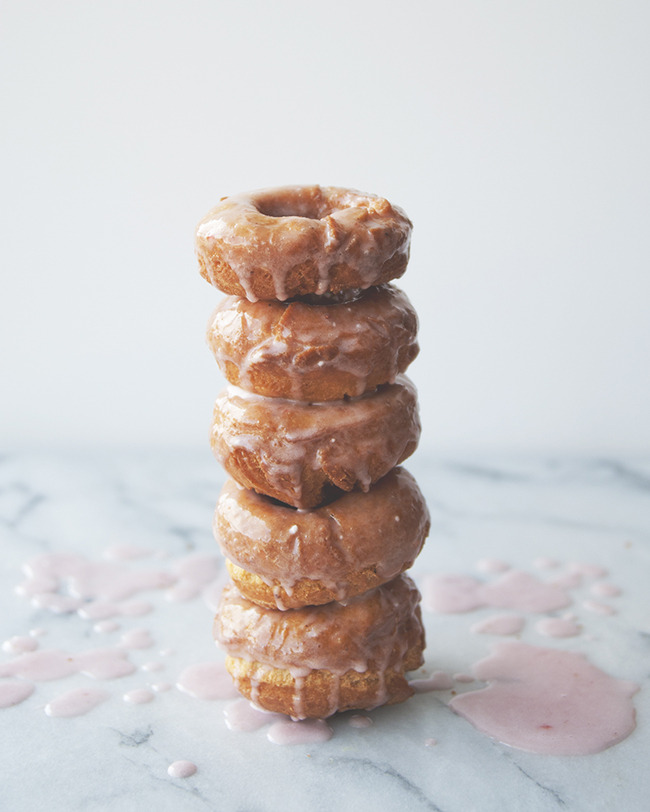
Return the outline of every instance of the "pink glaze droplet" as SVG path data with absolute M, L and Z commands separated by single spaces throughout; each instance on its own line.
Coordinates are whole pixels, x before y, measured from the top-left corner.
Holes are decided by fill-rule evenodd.
M 426 747 L 432 747 L 436 745 L 437 745 L 437 740 L 434 738 L 427 738 L 424 743 Z
M 591 584 L 590 593 L 596 597 L 618 597 L 621 593 L 621 589 L 613 584 L 605 582 L 598 582 Z
M 168 774 L 174 778 L 189 778 L 197 772 L 197 766 L 192 762 L 184 760 L 180 760 L 171 764 L 168 768 Z
M 436 671 L 428 678 L 411 680 L 409 684 L 416 693 L 423 693 L 431 691 L 446 690 L 453 688 L 453 680 L 445 671 Z
M 29 682 L 14 680 L 0 682 L 0 709 L 8 708 L 21 703 L 34 693 L 35 686 Z
M 461 672 L 453 675 L 454 681 L 462 684 L 465 683 L 469 684 L 475 681 L 475 679 L 472 675 L 465 673 Z
M 147 704 L 154 700 L 154 693 L 148 689 L 135 689 L 123 694 L 123 700 L 130 704 Z
M 239 695 L 233 684 L 232 679 L 221 662 L 201 663 L 192 665 L 183 670 L 177 681 L 177 688 L 195 698 L 205 700 L 230 699 Z
M 168 691 L 172 689 L 172 684 L 167 682 L 162 682 L 160 683 L 156 683 L 151 686 L 153 690 L 157 693 L 163 693 Z
M 158 672 L 164 669 L 163 663 L 156 661 L 153 661 L 145 663 L 141 666 L 141 670 L 148 672 Z
M 635 714 L 631 698 L 638 689 L 637 684 L 613 678 L 591 664 L 583 655 L 533 646 L 515 641 L 498 643 L 490 656 L 475 665 L 474 671 L 478 679 L 489 682 L 488 687 L 456 696 L 449 705 L 480 731 L 505 744 L 534 753 L 560 755 L 581 755 L 599 752 L 619 742 L 631 733 L 635 726 Z
M 370 717 L 362 715 L 356 714 L 351 716 L 349 720 L 349 725 L 354 728 L 361 729 L 365 729 L 373 725 L 373 721 Z
M 86 688 L 82 689 L 73 689 L 58 696 L 45 706 L 45 713 L 51 717 L 75 717 L 84 715 L 109 698 L 110 694 L 104 690 L 92 688 Z
M 320 743 L 331 739 L 333 731 L 325 721 L 320 719 L 309 719 L 300 721 L 283 720 L 273 723 L 267 733 L 267 737 L 272 743 L 282 745 L 294 745 Z
M 3 642 L 2 646 L 2 650 L 8 653 L 17 654 L 34 651 L 38 648 L 38 642 L 34 637 L 28 636 L 15 636 Z
M 92 601 L 83 605 L 78 609 L 77 613 L 81 618 L 89 620 L 102 620 L 113 617 L 120 612 L 116 603 L 104 601 Z
M 257 730 L 266 725 L 286 718 L 282 714 L 267 712 L 255 707 L 251 703 L 244 699 L 240 698 L 228 704 L 224 710 L 225 723 L 230 730 L 242 732 L 251 732 Z
M 111 620 L 106 620 L 96 623 L 93 627 L 94 631 L 101 633 L 110 633 L 119 629 L 121 624 Z
M 516 615 L 495 615 L 484 619 L 472 625 L 470 629 L 473 633 L 499 635 L 503 636 L 516 634 L 520 632 L 525 624 L 525 620 L 521 617 Z
M 544 618 L 539 620 L 535 626 L 536 631 L 545 636 L 556 638 L 563 638 L 577 636 L 580 632 L 580 627 L 573 618 L 561 617 L 556 618 Z
M 604 616 L 610 616 L 616 614 L 616 610 L 610 606 L 597 601 L 585 600 L 582 605 L 587 610 L 595 614 L 598 614 Z
M 125 648 L 132 649 L 145 649 L 153 646 L 154 642 L 149 632 L 144 629 L 134 629 L 122 635 L 121 640 Z

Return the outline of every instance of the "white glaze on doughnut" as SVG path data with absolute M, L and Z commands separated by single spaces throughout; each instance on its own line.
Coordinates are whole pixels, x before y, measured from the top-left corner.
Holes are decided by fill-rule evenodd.
M 308 404 L 277 398 L 258 396 L 231 385 L 218 397 L 214 408 L 211 442 L 216 457 L 229 473 L 242 484 L 295 507 L 308 508 L 322 503 L 329 489 L 347 491 L 358 488 L 364 491 L 415 450 L 420 434 L 416 387 L 404 376 L 398 376 L 395 383 L 355 399 Z
M 207 333 L 208 344 L 220 368 L 231 383 L 258 394 L 304 401 L 341 399 L 345 396 L 358 396 L 378 385 L 394 381 L 397 375 L 404 372 L 418 352 L 416 314 L 406 295 L 390 284 L 371 289 L 354 300 L 324 304 L 313 304 L 302 301 L 252 303 L 240 297 L 230 296 L 223 299 L 210 318 Z
M 225 265 L 233 272 L 244 295 L 252 302 L 259 298 L 285 300 L 296 294 L 323 294 L 328 291 L 354 287 L 366 288 L 389 279 L 380 278 L 385 266 L 393 261 L 398 269 L 391 279 L 400 275 L 406 266 L 410 245 L 411 223 L 403 212 L 383 198 L 337 187 L 289 186 L 226 197 L 198 224 L 196 235 L 196 248 L 202 274 L 215 285 L 220 286 L 213 272 L 216 265 Z M 288 285 L 289 274 L 297 268 L 302 270 L 307 266 L 317 274 L 309 289 L 292 290 Z M 355 283 L 337 287 L 333 277 L 342 264 L 354 270 Z M 269 278 L 272 288 L 268 294 L 260 297 L 256 276 Z
M 359 573 L 371 569 L 377 584 L 388 581 L 412 565 L 422 547 L 429 529 L 429 515 L 424 498 L 412 476 L 402 468 L 395 468 L 367 492 L 348 494 L 323 507 L 309 511 L 296 511 L 245 489 L 231 480 L 224 486 L 217 505 L 214 522 L 215 536 L 225 556 L 243 569 L 256 575 L 275 591 L 279 607 L 280 589 L 290 595 L 296 584 L 303 579 L 319 582 L 340 600 L 349 595 Z
M 242 597 L 232 584 L 225 588 L 214 626 L 215 639 L 230 657 L 252 665 L 250 700 L 259 705 L 261 687 L 279 670 L 288 672 L 293 680 L 293 718 L 303 718 L 308 715 L 304 705 L 308 677 L 316 672 L 325 672 L 330 680 L 326 716 L 340 709 L 339 692 L 342 679 L 352 672 L 379 675 L 365 708 L 377 707 L 392 699 L 385 679 L 388 672 L 402 674 L 407 670 L 407 656 L 414 646 L 421 651 L 424 640 L 419 611 L 419 592 L 411 580 L 403 575 L 390 582 L 342 604 L 333 602 L 321 607 L 307 607 L 284 612 L 262 608 Z M 239 680 L 234 667 L 236 685 Z

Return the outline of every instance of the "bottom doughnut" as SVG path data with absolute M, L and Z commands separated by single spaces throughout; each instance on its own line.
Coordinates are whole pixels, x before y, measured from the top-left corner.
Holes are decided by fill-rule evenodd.
M 339 711 L 374 708 L 403 701 L 413 694 L 405 675 L 423 664 L 424 635 L 419 606 L 420 594 L 408 576 L 401 575 L 390 582 L 342 604 L 337 603 L 282 611 L 260 607 L 244 598 L 232 584 L 225 588 L 215 622 L 215 639 L 227 653 L 226 666 L 241 694 L 263 709 L 286 714 L 295 719 L 325 718 Z

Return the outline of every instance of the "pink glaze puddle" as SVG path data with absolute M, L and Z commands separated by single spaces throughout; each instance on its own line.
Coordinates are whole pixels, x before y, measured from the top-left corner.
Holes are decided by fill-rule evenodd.
M 569 562 L 568 567 L 571 572 L 578 573 L 587 577 L 594 578 L 601 578 L 608 575 L 608 571 L 604 568 L 598 565 L 582 562 Z
M 319 719 L 313 720 L 293 721 L 285 719 L 272 724 L 266 736 L 273 744 L 286 745 L 311 744 L 325 742 L 332 737 L 333 731 L 325 721 Z
M 104 551 L 104 558 L 111 561 L 126 561 L 144 558 L 149 556 L 153 553 L 150 549 L 142 548 L 134 545 L 116 544 L 111 546 Z
M 533 562 L 533 566 L 538 569 L 543 570 L 555 569 L 559 566 L 559 562 L 555 560 L 548 557 L 537 557 Z
M 635 728 L 635 713 L 631 698 L 640 687 L 631 682 L 613 678 L 594 666 L 581 654 L 542 648 L 512 641 L 498 643 L 490 656 L 474 665 L 476 678 L 490 683 L 488 687 L 456 696 L 449 705 L 483 733 L 505 744 L 534 753 L 556 755 L 582 755 L 600 752 L 627 737 Z
M 480 571 L 486 573 L 502 573 L 510 569 L 510 565 L 503 561 L 498 559 L 486 558 L 476 562 L 476 568 Z
M 519 633 L 523 628 L 525 624 L 524 618 L 516 615 L 493 615 L 474 624 L 470 627 L 470 631 L 474 633 L 497 635 L 511 635 Z
M 454 681 L 460 683 L 471 683 L 475 681 L 474 676 L 461 672 L 460 672 L 453 675 Z
M 81 618 L 89 620 L 102 620 L 118 616 L 141 616 L 147 614 L 152 611 L 153 607 L 151 603 L 144 601 L 134 600 L 124 601 L 117 603 L 108 601 L 96 600 L 81 605 L 76 612 Z
M 203 600 L 210 611 L 216 614 L 220 602 L 221 596 L 225 582 L 219 581 L 218 582 L 207 586 L 202 593 Z
M 447 613 L 462 613 L 487 606 L 524 612 L 543 612 L 552 611 L 568 606 L 571 601 L 565 591 L 555 584 L 541 582 L 533 576 L 521 571 L 512 570 L 505 573 L 493 582 L 486 584 L 468 576 L 429 576 L 423 580 L 423 602 L 426 608 L 436 612 Z
M 171 573 L 158 569 L 130 568 L 120 563 L 91 561 L 80 555 L 52 553 L 41 555 L 29 561 L 25 567 L 27 580 L 16 589 L 19 593 L 39 600 L 38 605 L 58 611 L 64 611 L 56 608 L 58 598 L 63 600 L 68 592 L 70 601 L 78 598 L 78 608 L 86 601 L 100 600 L 107 602 L 118 602 L 130 598 L 143 591 L 167 588 L 177 581 Z M 47 606 L 48 600 L 53 606 Z
M 99 680 L 115 679 L 132 673 L 136 670 L 124 651 L 108 648 L 91 650 L 74 654 L 54 649 L 26 653 L 0 665 L 0 677 L 9 676 L 16 676 L 36 681 L 47 681 L 59 679 L 77 673 L 81 673 Z
M 439 742 L 434 738 L 427 738 L 424 743 L 426 747 L 431 747 L 435 746 Z
M 148 689 L 134 689 L 124 694 L 123 697 L 124 701 L 130 704 L 147 704 L 153 701 L 155 695 L 153 691 Z
M 544 636 L 556 638 L 564 638 L 576 636 L 580 634 L 581 629 L 573 617 L 559 617 L 555 618 L 544 618 L 539 620 L 535 626 L 536 631 Z
M 33 694 L 35 687 L 32 683 L 28 682 L 13 680 L 0 682 L 0 709 L 4 709 L 19 704 Z
M 190 777 L 196 773 L 198 768 L 192 761 L 180 760 L 172 763 L 168 768 L 168 774 L 174 778 L 186 778 Z
M 177 681 L 177 688 L 195 698 L 206 700 L 229 699 L 239 696 L 230 676 L 222 663 L 215 662 L 193 664 L 183 670 Z
M 153 606 L 149 601 L 137 600 L 133 600 L 123 601 L 118 604 L 119 615 L 132 617 L 141 616 L 148 614 L 153 610 Z
M 581 586 L 583 579 L 583 575 L 578 572 L 569 572 L 555 577 L 549 582 L 560 588 L 567 589 L 571 589 Z
M 440 671 L 435 671 L 430 678 L 416 679 L 409 681 L 409 684 L 413 689 L 415 693 L 422 693 L 440 690 L 447 690 L 453 688 L 454 683 L 452 679 L 446 672 Z
M 214 581 L 219 574 L 219 559 L 214 556 L 195 554 L 182 559 L 173 566 L 172 570 L 178 582 L 165 593 L 166 599 L 176 602 L 185 602 L 198 597 L 206 587 Z
M 42 593 L 34 595 L 31 602 L 34 607 L 47 610 L 55 614 L 68 614 L 77 611 L 84 604 L 81 599 L 55 593 Z
M 247 699 L 240 698 L 228 704 L 224 710 L 225 723 L 229 730 L 244 732 L 251 732 L 259 729 L 266 725 L 286 718 L 282 714 L 267 712 L 255 707 Z
M 56 697 L 49 703 L 45 707 L 45 713 L 51 717 L 75 717 L 84 715 L 109 698 L 110 694 L 104 690 L 93 688 L 86 688 L 82 689 L 74 689 L 66 692 Z

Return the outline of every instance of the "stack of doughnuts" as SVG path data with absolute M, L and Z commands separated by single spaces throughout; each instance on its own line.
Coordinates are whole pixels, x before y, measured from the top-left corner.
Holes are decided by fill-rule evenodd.
M 215 402 L 211 434 L 212 451 L 230 476 L 218 498 L 213 531 L 224 555 L 231 581 L 224 591 L 214 624 L 215 639 L 226 650 L 226 665 L 239 691 L 260 707 L 299 719 L 327 717 L 338 711 L 370 708 L 402 701 L 412 694 L 405 673 L 421 666 L 424 638 L 417 588 L 405 573 L 419 553 L 429 530 L 429 513 L 415 479 L 399 465 L 415 451 L 420 433 L 416 388 L 403 373 L 418 353 L 416 315 L 405 294 L 389 283 L 405 273 L 412 225 L 404 213 L 384 199 L 337 187 L 282 187 L 223 199 L 198 225 L 196 244 L 201 275 L 226 295 L 210 318 L 207 341 L 228 384 Z

